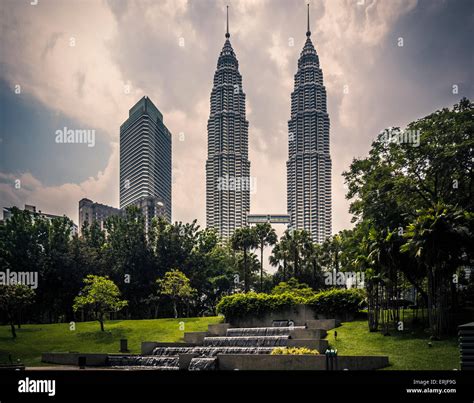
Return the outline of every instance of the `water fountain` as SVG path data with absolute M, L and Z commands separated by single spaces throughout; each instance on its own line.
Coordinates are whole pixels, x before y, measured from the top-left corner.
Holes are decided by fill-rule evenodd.
M 179 356 L 185 354 L 193 356 L 188 367 L 189 370 L 211 370 L 216 369 L 217 354 L 270 354 L 273 348 L 287 346 L 291 331 L 295 329 L 305 329 L 304 325 L 297 327 L 268 327 L 246 328 L 228 328 L 225 336 L 209 336 L 204 338 L 201 346 L 177 346 L 157 347 L 153 349 L 152 355 L 144 356 L 109 356 L 109 365 L 115 368 L 128 367 L 132 369 L 145 368 L 164 370 L 179 369 Z

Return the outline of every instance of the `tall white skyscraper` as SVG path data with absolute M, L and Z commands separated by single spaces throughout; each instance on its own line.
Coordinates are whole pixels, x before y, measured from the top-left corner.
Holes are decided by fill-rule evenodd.
M 331 214 L 331 165 L 329 134 L 330 124 L 326 102 L 326 90 L 323 84 L 323 74 L 319 64 L 319 59 L 311 40 L 311 35 L 309 23 L 309 4 L 308 6 L 308 18 L 307 39 L 298 61 L 298 68 L 294 81 L 294 90 L 291 96 L 291 118 L 288 123 L 289 137 L 289 157 L 287 163 L 287 206 L 290 219 L 290 229 L 305 229 L 311 233 L 313 241 L 322 242 L 332 233 Z
M 226 40 L 218 60 L 210 100 L 210 114 L 207 127 L 208 133 L 208 157 L 206 163 L 206 221 L 207 227 L 217 229 L 220 235 L 224 237 L 230 237 L 235 229 L 246 225 L 246 218 L 250 208 L 250 163 L 248 159 L 248 122 L 246 118 L 245 95 L 242 89 L 242 78 L 239 72 L 237 59 L 229 40 L 228 17 L 227 13 L 227 27 Z
M 145 214 L 147 229 L 151 223 L 151 219 L 155 216 L 163 216 L 171 222 L 172 207 L 171 203 L 172 197 L 172 144 L 171 135 L 163 122 L 163 115 L 146 95 L 130 109 L 128 118 L 120 128 L 120 208 L 122 209 L 130 205 L 137 205 Z

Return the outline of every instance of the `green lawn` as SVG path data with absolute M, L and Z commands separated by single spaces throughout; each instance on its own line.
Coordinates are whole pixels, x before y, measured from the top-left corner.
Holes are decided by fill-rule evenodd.
M 459 369 L 459 351 L 456 337 L 440 341 L 432 341 L 432 347 L 428 347 L 429 337 L 426 333 L 407 330 L 403 332 L 392 332 L 390 336 L 385 336 L 380 332 L 369 333 L 367 321 L 346 322 L 337 328 L 337 342 L 334 338 L 334 330 L 329 331 L 327 338 L 331 347 L 338 349 L 338 355 L 388 355 L 391 366 L 386 369 L 399 370 L 448 370 Z
M 69 331 L 69 324 L 22 325 L 21 329 L 17 329 L 17 339 L 12 339 L 9 326 L 0 326 L 0 351 L 3 361 L 6 353 L 10 353 L 15 360 L 19 358 L 27 366 L 41 366 L 41 352 L 65 352 L 74 351 L 78 352 L 119 353 L 120 338 L 127 338 L 129 350 L 133 353 L 140 353 L 141 341 L 166 341 L 171 342 L 182 341 L 184 332 L 193 331 L 207 331 L 207 325 L 221 322 L 223 317 L 204 317 L 197 318 L 110 321 L 105 323 L 105 331 L 101 332 L 99 322 L 77 322 L 75 331 Z M 184 322 L 184 330 L 180 330 L 180 322 Z

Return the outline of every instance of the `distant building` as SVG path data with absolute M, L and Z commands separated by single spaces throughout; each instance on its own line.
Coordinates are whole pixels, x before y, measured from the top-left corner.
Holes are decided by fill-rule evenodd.
M 330 124 L 326 101 L 327 96 L 318 56 L 311 40 L 311 34 L 309 24 L 309 7 L 308 10 L 308 26 L 306 36 L 306 41 L 298 61 L 298 69 L 294 79 L 294 90 L 291 96 L 291 118 L 288 123 L 289 139 L 289 157 L 287 163 L 287 211 L 290 217 L 290 229 L 303 229 L 309 231 L 314 242 L 321 243 L 332 234 L 331 219 L 331 163 L 329 134 Z
M 163 123 L 163 116 L 149 98 L 145 96 L 130 109 L 128 118 L 120 128 L 120 206 L 122 210 L 128 206 L 136 205 L 143 209 L 148 223 L 157 214 L 163 215 L 167 220 L 171 222 L 172 212 L 172 144 L 171 134 Z
M 206 163 L 206 224 L 208 228 L 215 228 L 221 237 L 230 237 L 236 229 L 247 225 L 246 219 L 250 209 L 250 193 L 251 189 L 250 166 L 248 155 L 248 122 L 246 118 L 245 94 L 242 88 L 242 77 L 239 71 L 239 64 L 229 39 L 228 18 L 227 14 L 227 31 L 225 35 L 226 39 L 218 59 L 210 99 L 210 114 L 207 126 L 208 136 L 208 155 Z
M 145 229 L 147 233 L 151 227 L 152 219 L 155 217 L 166 217 L 166 210 L 164 205 L 159 198 L 151 196 L 146 196 L 148 197 L 143 197 L 135 201 L 133 205 L 139 207 L 142 213 L 145 218 Z
M 46 219 L 50 221 L 55 218 L 61 218 L 65 216 L 56 215 L 45 213 L 40 210 L 36 211 L 36 206 L 32 205 L 29 205 L 25 204 L 24 211 L 28 211 L 29 212 L 34 216 L 41 217 Z M 12 215 L 12 211 L 13 207 L 3 207 L 3 220 L 4 222 L 10 219 Z M 78 227 L 77 225 L 73 223 L 71 236 L 72 235 L 74 235 L 78 234 Z
M 110 206 L 91 201 L 90 199 L 84 198 L 79 201 L 79 230 L 82 231 L 83 225 L 87 222 L 89 226 L 95 221 L 99 222 L 101 229 L 103 229 L 105 221 L 108 217 L 121 214 L 121 210 Z

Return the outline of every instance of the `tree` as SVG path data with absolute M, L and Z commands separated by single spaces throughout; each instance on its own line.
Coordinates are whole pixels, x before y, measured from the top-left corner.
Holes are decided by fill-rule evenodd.
M 446 331 L 447 299 L 450 293 L 441 291 L 435 283 L 441 281 L 445 291 L 449 291 L 444 277 L 456 270 L 453 265 L 459 264 L 459 244 L 452 242 L 438 243 L 438 248 L 433 247 L 434 238 L 450 232 L 447 228 L 457 220 L 446 223 L 450 208 L 472 213 L 474 206 L 474 175 L 472 162 L 474 143 L 474 123 L 473 114 L 474 106 L 468 99 L 463 99 L 451 109 L 445 108 L 409 124 L 404 133 L 397 128 L 389 128 L 382 132 L 374 142 L 367 158 L 353 160 L 349 170 L 343 174 L 349 189 L 346 197 L 351 200 L 350 210 L 357 230 L 366 244 L 354 261 L 366 266 L 372 280 L 367 285 L 372 287 L 375 302 L 385 304 L 385 310 L 390 310 L 390 298 L 396 298 L 401 284 L 407 280 L 415 287 L 431 314 L 430 325 L 434 334 Z M 434 303 L 433 287 L 443 294 L 443 298 Z M 406 137 L 403 141 L 386 141 L 393 134 Z M 403 250 L 410 253 L 401 253 L 405 230 L 410 232 Z M 441 205 L 448 208 L 448 213 L 436 212 Z M 450 264 L 446 264 L 445 256 L 451 256 Z M 451 285 L 451 292 L 454 301 L 455 287 Z M 378 306 L 381 310 L 383 319 L 384 306 Z M 436 231 L 431 231 L 431 226 L 437 227 Z M 428 249 L 433 255 L 428 257 Z
M 243 227 L 235 230 L 231 238 L 231 244 L 234 251 L 243 251 L 243 258 L 244 290 L 246 292 L 248 292 L 250 288 L 250 277 L 248 259 L 248 254 L 251 249 L 255 249 L 258 245 L 258 239 L 256 233 L 254 229 L 250 227 Z
M 405 234 L 407 241 L 401 248 L 403 252 L 408 252 L 418 260 L 426 269 L 428 281 L 428 315 L 431 329 L 433 336 L 439 336 L 447 334 L 449 328 L 448 307 L 449 287 L 457 268 L 464 264 L 469 264 L 469 260 L 472 259 L 472 246 L 474 215 L 472 212 L 465 212 L 452 206 L 439 204 L 434 207 L 418 211 L 418 218 L 409 225 Z
M 322 243 L 321 248 L 321 259 L 322 263 L 328 271 L 335 271 L 336 276 L 340 269 L 340 260 L 342 249 L 342 240 L 340 234 L 337 234 L 328 238 Z
M 278 239 L 275 231 L 269 223 L 260 223 L 255 226 L 255 230 L 260 250 L 260 291 L 263 291 L 263 254 L 265 246 L 275 245 Z
M 186 275 L 177 269 L 175 269 L 165 273 L 164 279 L 157 279 L 156 282 L 159 288 L 159 293 L 162 295 L 169 296 L 173 304 L 174 318 L 178 318 L 178 313 L 177 306 L 178 302 L 180 302 L 188 300 L 192 297 L 196 290 L 191 287 L 190 282 Z
M 16 339 L 15 323 L 15 319 L 22 308 L 33 303 L 35 292 L 28 286 L 24 284 L 14 284 L 10 285 L 0 285 L 0 309 L 6 313 L 11 329 L 12 337 Z
M 120 285 L 124 297 L 128 302 L 126 315 L 141 318 L 143 313 L 141 299 L 152 292 L 154 280 L 158 274 L 154 270 L 153 254 L 145 230 L 145 218 L 141 210 L 135 206 L 128 206 L 123 215 L 110 217 L 105 221 L 106 239 L 102 252 L 103 267 L 108 270 L 101 275 L 108 275 L 115 283 Z
M 288 260 L 293 265 L 293 277 L 298 279 L 302 276 L 300 270 L 304 265 L 304 257 L 307 253 L 308 249 L 310 249 L 312 243 L 310 235 L 306 230 L 286 230 L 280 241 L 281 246 L 280 246 Z
M 116 284 L 106 276 L 88 275 L 83 281 L 85 285 L 80 294 L 75 298 L 73 307 L 74 311 L 78 311 L 80 309 L 89 309 L 95 318 L 100 324 L 101 331 L 104 331 L 104 322 L 106 313 L 119 311 L 127 305 L 128 301 L 120 299 L 120 291 Z

